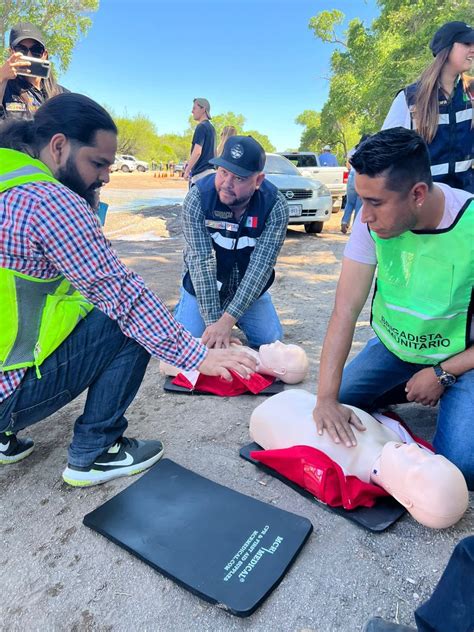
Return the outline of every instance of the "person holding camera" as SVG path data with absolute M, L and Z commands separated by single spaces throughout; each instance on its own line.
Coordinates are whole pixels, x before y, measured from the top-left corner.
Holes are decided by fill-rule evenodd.
M 48 60 L 48 52 L 45 45 L 45 38 L 39 29 L 31 23 L 24 22 L 18 24 L 11 29 L 9 39 L 10 55 L 6 61 L 0 68 L 0 96 L 1 100 L 0 113 L 0 119 L 13 118 L 31 119 L 40 105 L 53 96 L 66 91 L 63 87 L 57 84 L 51 73 L 46 78 L 35 75 L 35 69 L 30 61 L 26 61 L 25 57 L 34 58 L 40 60 Z

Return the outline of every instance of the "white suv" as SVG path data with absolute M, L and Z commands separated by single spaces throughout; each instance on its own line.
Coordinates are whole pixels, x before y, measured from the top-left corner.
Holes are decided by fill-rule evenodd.
M 113 171 L 119 170 L 123 172 L 131 172 L 136 170 L 141 172 L 145 172 L 150 168 L 147 162 L 138 160 L 133 155 L 127 155 L 117 154 L 115 161 L 111 169 Z

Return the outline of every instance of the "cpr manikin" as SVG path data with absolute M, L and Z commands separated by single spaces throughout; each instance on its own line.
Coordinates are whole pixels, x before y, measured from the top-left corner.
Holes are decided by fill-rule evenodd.
M 231 345 L 242 350 L 243 350 L 257 359 L 257 373 L 274 377 L 288 384 L 296 384 L 304 380 L 308 372 L 309 364 L 307 356 L 305 352 L 301 347 L 291 344 L 286 344 L 279 341 L 273 343 L 264 345 L 260 347 L 258 352 L 248 347 L 243 347 L 239 345 Z M 160 361 L 160 370 L 163 374 L 174 376 L 181 373 L 192 378 L 193 374 L 199 375 L 197 371 L 184 372 L 177 368 Z
M 253 440 L 266 450 L 276 450 L 298 446 L 310 446 L 326 454 L 341 467 L 346 476 L 352 475 L 367 483 L 372 483 L 381 487 L 398 500 L 417 521 L 431 528 L 445 528 L 455 524 L 462 516 L 468 507 L 468 492 L 465 480 L 459 469 L 444 457 L 419 446 L 416 442 L 403 443 L 396 431 L 384 425 L 368 413 L 351 406 L 366 428 L 365 432 L 354 429 L 357 434 L 357 445 L 352 447 L 334 443 L 326 431 L 318 435 L 312 414 L 317 398 L 307 391 L 291 389 L 269 398 L 253 411 L 250 422 L 250 434 Z

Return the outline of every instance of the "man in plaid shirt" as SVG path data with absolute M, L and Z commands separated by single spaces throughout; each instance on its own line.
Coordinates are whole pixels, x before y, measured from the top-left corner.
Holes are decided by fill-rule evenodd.
M 117 142 L 117 129 L 109 114 L 98 104 L 84 96 L 70 93 L 56 96 L 39 108 L 32 121 L 17 121 L 4 125 L 0 131 L 0 324 L 0 464 L 10 464 L 28 456 L 33 449 L 33 441 L 16 437 L 18 431 L 49 416 L 88 388 L 88 393 L 83 413 L 76 422 L 63 479 L 71 485 L 87 486 L 141 471 L 156 462 L 164 451 L 160 441 L 140 441 L 122 436 L 128 424 L 124 413 L 139 390 L 151 354 L 184 369 L 198 368 L 202 373 L 230 378 L 229 368 L 246 376 L 255 366 L 255 361 L 241 352 L 208 350 L 175 321 L 159 298 L 148 289 L 143 280 L 120 261 L 105 237 L 92 207 L 96 205 L 99 188 L 109 180 L 109 168 L 114 160 Z
M 218 167 L 217 172 L 198 181 L 188 194 L 183 204 L 183 231 L 186 242 L 184 254 L 184 274 L 180 300 L 175 312 L 176 317 L 195 337 L 202 337 L 202 342 L 209 347 L 229 347 L 232 329 L 235 324 L 246 334 L 250 346 L 256 347 L 282 339 L 282 328 L 268 291 L 274 279 L 274 266 L 286 235 L 289 213 L 288 203 L 276 187 L 266 180 L 262 172 L 265 164 L 265 151 L 251 136 L 233 136 L 226 142 L 222 155 L 210 161 Z

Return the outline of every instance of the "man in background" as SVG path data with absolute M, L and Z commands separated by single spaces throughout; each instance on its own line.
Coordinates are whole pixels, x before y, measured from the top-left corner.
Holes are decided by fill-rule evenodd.
M 320 166 L 325 167 L 337 167 L 338 163 L 337 159 L 335 155 L 331 153 L 331 146 L 327 145 L 323 147 L 323 153 L 319 155 Z
M 192 115 L 194 119 L 198 124 L 195 129 L 192 142 L 190 158 L 184 173 L 184 178 L 190 180 L 191 186 L 199 180 L 207 175 L 214 173 L 214 169 L 210 162 L 214 157 L 216 136 L 214 127 L 210 122 L 210 105 L 208 100 L 204 98 L 195 98 L 193 102 Z

